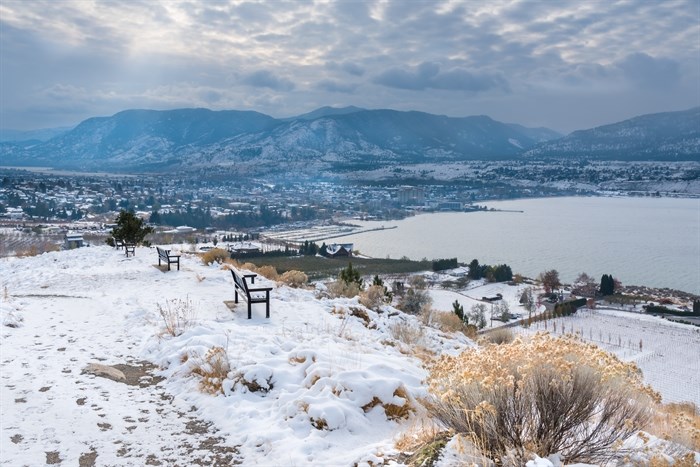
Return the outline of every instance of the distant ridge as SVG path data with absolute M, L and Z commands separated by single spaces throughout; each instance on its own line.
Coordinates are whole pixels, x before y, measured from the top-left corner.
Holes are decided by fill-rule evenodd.
M 87 119 L 71 130 L 44 141 L 0 143 L 0 155 L 5 165 L 44 166 L 82 170 L 130 171 L 210 170 L 220 167 L 250 174 L 291 173 L 310 174 L 367 170 L 383 167 L 400 167 L 406 164 L 529 158 L 578 158 L 632 160 L 700 160 L 700 109 L 645 115 L 610 125 L 575 132 L 565 137 L 548 128 L 528 128 L 518 124 L 498 122 L 487 116 L 451 117 L 414 111 L 370 110 L 352 107 L 324 107 L 292 118 L 278 119 L 253 111 L 195 109 L 157 110 L 126 110 L 109 117 L 98 117 Z
M 554 157 L 629 160 L 700 160 L 700 106 L 686 110 L 643 115 L 616 123 L 597 127 L 592 129 L 575 131 L 569 135 L 559 139 L 542 143 L 524 153 L 525 157 Z

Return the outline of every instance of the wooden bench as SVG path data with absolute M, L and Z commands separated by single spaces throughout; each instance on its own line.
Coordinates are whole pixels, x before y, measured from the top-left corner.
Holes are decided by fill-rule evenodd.
M 168 270 L 171 270 L 170 264 L 177 264 L 177 269 L 179 272 L 180 264 L 180 255 L 171 255 L 170 250 L 166 250 L 159 247 L 156 247 L 158 255 L 159 266 L 161 266 L 161 261 L 167 262 Z
M 130 253 L 132 255 L 135 255 L 135 249 L 136 245 L 132 243 L 128 243 L 124 242 L 123 244 L 126 256 L 129 257 Z
M 238 303 L 239 291 L 243 299 L 247 300 L 248 319 L 251 319 L 251 309 L 253 303 L 266 303 L 266 318 L 270 318 L 270 305 L 269 303 L 271 287 L 249 288 L 246 279 L 250 278 L 252 284 L 257 274 L 249 274 L 241 275 L 232 269 L 231 270 L 234 282 L 235 303 Z

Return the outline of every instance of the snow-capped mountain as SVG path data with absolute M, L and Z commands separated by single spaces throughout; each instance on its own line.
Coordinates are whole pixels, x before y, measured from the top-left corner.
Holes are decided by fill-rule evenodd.
M 455 118 L 418 112 L 403 112 L 391 110 L 367 110 L 351 107 L 337 109 L 326 107 L 292 118 L 278 119 L 255 112 L 227 111 L 213 111 L 205 109 L 185 109 L 165 111 L 131 110 L 121 112 L 113 116 L 88 119 L 69 132 L 45 142 L 29 145 L 6 143 L 0 145 L 0 153 L 6 164 L 23 165 L 44 165 L 68 168 L 122 170 L 161 170 L 187 167 L 234 166 L 240 170 L 288 170 L 292 168 L 338 170 L 404 163 L 513 158 L 545 138 L 557 135 L 550 130 L 532 129 L 499 122 L 485 116 Z
M 527 157 L 572 157 L 622 160 L 700 160 L 700 106 L 685 111 L 669 112 L 643 115 L 617 123 L 602 126 L 587 130 L 576 131 L 565 137 L 540 144 L 524 153 Z

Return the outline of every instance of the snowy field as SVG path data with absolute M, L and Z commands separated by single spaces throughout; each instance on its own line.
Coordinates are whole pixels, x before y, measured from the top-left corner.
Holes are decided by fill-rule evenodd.
M 664 402 L 692 402 L 700 407 L 700 328 L 677 323 L 660 318 L 635 313 L 601 309 L 597 310 L 590 310 L 583 308 L 574 315 L 548 322 L 546 331 L 557 335 L 575 333 L 586 342 L 590 342 L 616 355 L 625 361 L 632 361 L 642 370 L 645 381 L 661 394 Z M 528 329 L 520 327 L 513 328 L 515 332 L 525 334 L 541 331 L 545 331 L 544 323 L 538 322 Z

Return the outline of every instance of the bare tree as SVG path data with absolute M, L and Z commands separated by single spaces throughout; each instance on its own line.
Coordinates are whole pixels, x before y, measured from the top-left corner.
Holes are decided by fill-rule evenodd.
M 553 269 L 544 272 L 540 274 L 540 279 L 545 289 L 545 293 L 551 293 L 562 285 L 559 278 L 559 274 L 557 270 Z

